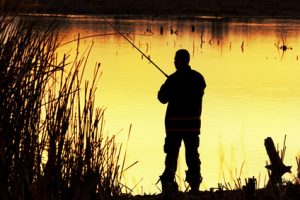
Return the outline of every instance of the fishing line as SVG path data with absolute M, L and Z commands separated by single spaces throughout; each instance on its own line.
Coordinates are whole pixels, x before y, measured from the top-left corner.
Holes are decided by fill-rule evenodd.
M 82 37 L 79 37 L 77 38 L 63 43 L 58 46 L 59 47 L 66 45 L 70 43 L 75 42 L 82 39 L 92 38 L 96 37 L 105 36 L 115 35 L 119 35 L 119 33 L 104 33 L 102 34 L 98 34 L 90 35 Z M 137 35 L 149 36 L 150 35 L 142 34 L 134 34 Z M 127 33 L 125 34 L 129 34 L 131 33 Z

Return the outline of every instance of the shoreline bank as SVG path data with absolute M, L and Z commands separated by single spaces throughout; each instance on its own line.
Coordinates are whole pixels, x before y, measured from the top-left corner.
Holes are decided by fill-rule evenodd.
M 274 1 L 268 0 L 262 4 L 257 0 L 253 0 L 252 2 L 226 3 L 221 3 L 217 0 L 212 0 L 208 3 L 203 0 L 187 0 L 182 2 L 175 0 L 173 4 L 170 0 L 161 1 L 155 0 L 150 1 L 142 0 L 135 2 L 131 2 L 114 0 L 106 1 L 91 1 L 88 3 L 80 3 L 80 0 L 76 3 L 67 3 L 63 5 L 55 2 L 48 4 L 43 3 L 35 4 L 31 3 L 25 4 L 8 4 L 1 8 L 2 12 L 12 11 L 24 13 L 39 13 L 85 15 L 111 15 L 115 16 L 124 15 L 135 15 L 137 16 L 142 15 L 155 17 L 172 16 L 183 16 L 190 17 L 201 16 L 229 18 L 230 17 L 242 17 L 247 18 L 247 17 L 270 18 L 300 18 L 300 0 L 299 2 L 292 0 L 286 0 L 286 2 L 276 2 L 278 4 L 270 3 Z

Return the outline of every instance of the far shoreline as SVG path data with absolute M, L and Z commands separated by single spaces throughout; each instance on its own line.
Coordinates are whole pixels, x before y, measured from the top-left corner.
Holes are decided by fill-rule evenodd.
M 252 9 L 247 7 L 244 5 L 240 5 L 233 7 L 224 7 L 220 8 L 218 5 L 203 7 L 188 7 L 184 9 L 168 7 L 164 7 L 159 9 L 152 9 L 146 5 L 139 5 L 134 8 L 124 6 L 121 8 L 115 5 L 116 3 L 107 4 L 93 3 L 79 3 L 75 5 L 59 5 L 51 4 L 53 5 L 37 4 L 25 4 L 17 6 L 7 6 L 2 9 L 2 13 L 11 13 L 11 11 L 21 14 L 29 14 L 70 15 L 105 16 L 120 17 L 125 16 L 123 17 L 145 16 L 153 19 L 162 18 L 176 17 L 189 19 L 206 18 L 213 18 L 217 19 L 220 18 L 224 19 L 229 18 L 243 18 L 274 19 L 300 19 L 300 0 L 299 2 L 299 7 L 295 7 L 289 6 L 282 8 L 278 11 L 278 8 L 274 9 L 260 5 L 253 4 Z

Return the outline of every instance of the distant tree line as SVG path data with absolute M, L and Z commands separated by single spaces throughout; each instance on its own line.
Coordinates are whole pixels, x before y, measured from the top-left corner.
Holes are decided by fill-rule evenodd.
M 300 17 L 300 0 L 250 0 L 252 1 L 244 0 L 164 0 L 0 0 L 5 8 L 17 7 L 21 5 L 28 11 L 60 13 L 99 14 L 133 14 L 166 15 L 191 15 L 238 16 L 279 16 Z
M 7 3 L 11 2 L 18 3 L 47 3 L 45 4 L 50 3 L 68 3 L 81 2 L 85 3 L 84 2 L 88 3 L 89 2 L 100 2 L 105 0 L 0 0 L 0 2 L 2 1 Z
M 58 10 L 63 12 L 76 11 L 80 11 L 79 7 L 80 8 L 84 8 L 85 5 L 88 5 L 92 3 L 98 4 L 105 1 L 106 0 L 0 0 L 0 7 L 4 8 L 5 11 L 19 10 L 24 11 L 48 12 L 47 11 L 53 12 L 58 11 Z

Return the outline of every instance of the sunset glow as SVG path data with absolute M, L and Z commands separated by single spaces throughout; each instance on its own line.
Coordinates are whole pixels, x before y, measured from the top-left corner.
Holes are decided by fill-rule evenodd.
M 260 179 L 260 187 L 264 186 L 267 173 L 265 166 L 268 159 L 264 145 L 264 139 L 269 136 L 282 148 L 284 135 L 287 135 L 285 164 L 293 166 L 292 171 L 295 176 L 297 170 L 295 158 L 299 153 L 298 133 L 300 129 L 300 81 L 299 77 L 300 71 L 298 58 L 300 42 L 300 36 L 293 30 L 299 28 L 300 24 L 295 22 L 290 26 L 286 26 L 284 21 L 256 21 L 248 24 L 241 21 L 222 22 L 217 19 L 184 20 L 164 19 L 153 21 L 147 19 L 115 20 L 110 19 L 112 23 L 117 24 L 120 31 L 127 33 L 129 38 L 168 74 L 175 71 L 173 61 L 176 50 L 180 48 L 186 48 L 191 52 L 191 67 L 202 73 L 207 83 L 203 102 L 202 125 L 200 143 L 201 172 L 204 178 L 201 189 L 205 190 L 217 187 L 217 184 L 226 181 L 230 182 L 238 178 L 243 179 L 254 176 Z M 165 134 L 164 127 L 164 118 L 166 106 L 159 103 L 157 99 L 157 91 L 166 78 L 144 58 L 126 41 L 119 35 L 109 35 L 105 36 L 80 40 L 80 51 L 84 51 L 93 42 L 93 47 L 86 70 L 86 79 L 90 78 L 95 62 L 100 62 L 103 73 L 98 86 L 96 98 L 98 106 L 106 108 L 105 121 L 105 129 L 108 135 L 117 134 L 118 141 L 126 143 L 130 123 L 132 127 L 127 148 L 127 157 L 126 162 L 128 166 L 137 161 L 139 162 L 124 174 L 126 183 L 131 187 L 138 184 L 134 190 L 136 194 L 144 192 L 150 193 L 159 192 L 155 185 L 164 167 L 163 143 Z M 68 18 L 62 22 L 61 30 L 65 42 L 76 38 L 79 32 L 81 37 L 103 33 L 110 33 L 115 32 L 100 18 L 82 21 L 78 19 Z M 183 153 L 179 160 L 178 178 L 180 186 L 184 187 L 183 182 L 186 168 Z M 64 52 L 74 51 L 77 43 L 71 43 L 62 47 L 59 51 Z M 282 51 L 276 45 L 282 45 L 282 37 L 288 46 L 292 46 L 292 50 Z M 195 32 L 190 31 L 193 24 L 195 28 Z M 171 34 L 171 30 L 177 30 L 176 34 Z M 161 26 L 165 32 L 160 33 Z

